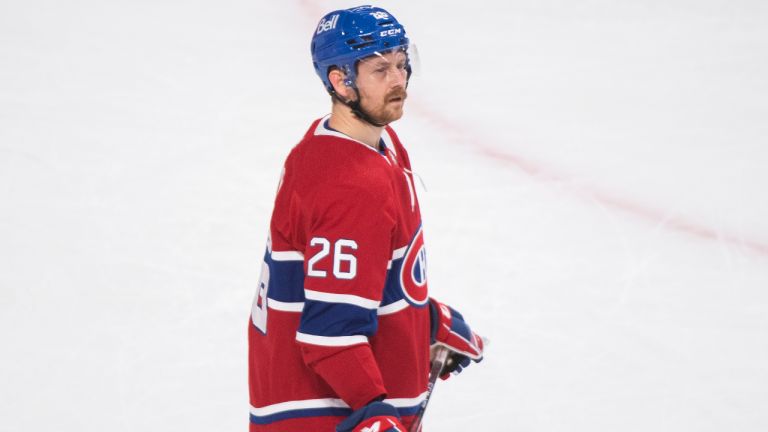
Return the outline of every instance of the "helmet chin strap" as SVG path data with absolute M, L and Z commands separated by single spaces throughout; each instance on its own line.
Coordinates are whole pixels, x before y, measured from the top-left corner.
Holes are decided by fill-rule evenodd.
M 369 115 L 365 113 L 360 105 L 361 97 L 358 87 L 353 87 L 357 95 L 357 101 L 347 101 L 342 98 L 333 89 L 333 94 L 336 99 L 346 106 L 350 108 L 352 113 L 359 118 L 364 121 L 376 127 L 384 127 L 389 123 L 381 124 L 377 123 L 371 119 Z

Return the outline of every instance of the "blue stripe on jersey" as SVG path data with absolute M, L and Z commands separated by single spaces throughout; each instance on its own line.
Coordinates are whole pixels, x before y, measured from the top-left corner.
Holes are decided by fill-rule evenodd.
M 392 261 L 391 267 L 387 272 L 385 286 L 381 303 L 381 307 L 394 303 L 405 298 L 404 297 L 400 284 L 399 275 L 405 258 L 400 258 Z
M 269 267 L 270 272 L 269 285 L 267 293 L 267 297 L 274 300 L 287 303 L 304 301 L 304 276 L 303 261 L 274 261 L 267 250 L 264 260 Z
M 305 300 L 298 331 L 300 333 L 317 336 L 331 337 L 364 335 L 369 338 L 376 333 L 378 317 L 376 309 L 368 309 L 358 306 L 342 303 L 333 303 L 311 300 Z
M 309 409 L 301 409 L 285 411 L 265 416 L 257 416 L 250 413 L 250 422 L 259 425 L 266 425 L 277 421 L 296 418 L 300 418 L 326 416 L 341 416 L 346 417 L 355 412 L 349 408 L 311 408 Z M 398 413 L 401 417 L 406 416 L 415 415 L 421 406 L 421 402 L 413 407 L 396 408 Z

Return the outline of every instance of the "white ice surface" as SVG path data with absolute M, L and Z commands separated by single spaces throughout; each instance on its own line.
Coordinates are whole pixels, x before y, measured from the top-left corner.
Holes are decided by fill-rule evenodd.
M 404 119 L 394 124 L 430 192 L 421 191 L 432 294 L 462 311 L 475 330 L 493 340 L 484 362 L 438 386 L 426 417 L 427 431 L 768 431 L 768 3 L 761 1 L 448 1 L 382 3 L 403 22 L 420 52 L 424 75 L 411 86 Z M 353 6 L 350 2 L 8 1 L 0 3 L 0 431 L 244 431 L 248 422 L 246 330 L 281 161 L 314 119 L 328 112 L 330 103 L 311 67 L 308 44 L 317 20 L 331 9 Z

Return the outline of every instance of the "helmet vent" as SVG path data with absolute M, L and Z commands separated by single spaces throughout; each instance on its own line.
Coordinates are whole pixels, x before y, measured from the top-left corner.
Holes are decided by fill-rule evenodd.
M 363 41 L 371 41 L 375 39 L 371 36 L 362 36 L 359 38 Z
M 356 39 L 349 39 L 351 40 L 347 40 L 346 43 L 350 45 L 353 44 L 357 43 Z
M 352 48 L 358 50 L 365 47 L 370 46 L 375 44 L 375 42 L 368 42 L 353 46 Z
M 378 26 L 389 25 L 389 24 L 393 24 L 393 21 L 384 21 L 386 22 L 377 23 Z

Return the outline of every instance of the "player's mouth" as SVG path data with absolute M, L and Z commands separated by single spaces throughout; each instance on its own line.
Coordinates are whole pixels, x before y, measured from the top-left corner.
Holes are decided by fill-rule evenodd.
M 398 89 L 394 91 L 393 91 L 391 95 L 386 99 L 388 103 L 395 104 L 402 104 L 407 96 L 406 90 L 402 89 Z

